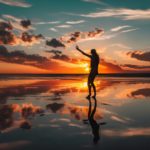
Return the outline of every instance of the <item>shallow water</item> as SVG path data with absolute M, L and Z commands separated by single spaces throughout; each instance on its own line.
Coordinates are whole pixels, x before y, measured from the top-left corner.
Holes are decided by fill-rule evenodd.
M 97 99 L 86 100 L 87 92 L 86 76 L 80 76 L 76 77 L 74 76 L 66 77 L 9 77 L 0 79 L 0 150 L 15 150 L 19 149 L 24 150 L 29 150 L 38 149 L 36 150 L 49 149 L 93 149 L 110 150 L 119 149 L 124 150 L 128 149 L 145 150 L 150 150 L 150 121 L 149 117 L 150 111 L 150 78 L 129 78 L 98 77 L 95 82 L 97 89 Z

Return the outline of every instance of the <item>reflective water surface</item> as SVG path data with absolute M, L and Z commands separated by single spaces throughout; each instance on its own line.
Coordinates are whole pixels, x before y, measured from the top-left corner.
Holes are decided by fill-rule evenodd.
M 39 150 L 56 149 L 94 149 L 109 150 L 120 149 L 124 150 L 128 149 L 145 150 L 150 150 L 150 116 L 150 78 L 129 78 L 97 77 L 95 84 L 97 88 L 97 95 L 96 99 L 86 99 L 87 94 L 87 77 L 81 76 L 76 77 L 74 76 L 66 77 L 14 77 L 0 78 L 0 150 L 30 150 L 35 149 Z

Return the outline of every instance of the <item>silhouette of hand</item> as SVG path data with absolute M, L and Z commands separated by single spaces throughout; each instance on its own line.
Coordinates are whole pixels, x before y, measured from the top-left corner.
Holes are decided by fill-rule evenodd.
M 79 46 L 77 45 L 76 44 L 76 49 L 79 50 Z

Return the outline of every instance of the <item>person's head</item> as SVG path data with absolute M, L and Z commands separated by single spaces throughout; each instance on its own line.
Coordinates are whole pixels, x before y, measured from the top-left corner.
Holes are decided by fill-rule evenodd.
M 91 53 L 92 55 L 96 55 L 97 53 L 96 54 L 96 49 L 91 49 Z

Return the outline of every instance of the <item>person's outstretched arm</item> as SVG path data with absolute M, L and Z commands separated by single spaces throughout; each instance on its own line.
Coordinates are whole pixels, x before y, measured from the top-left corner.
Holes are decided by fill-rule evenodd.
M 91 55 L 88 54 L 83 51 L 77 46 L 76 45 L 76 49 L 84 55 L 90 58 L 91 58 Z

